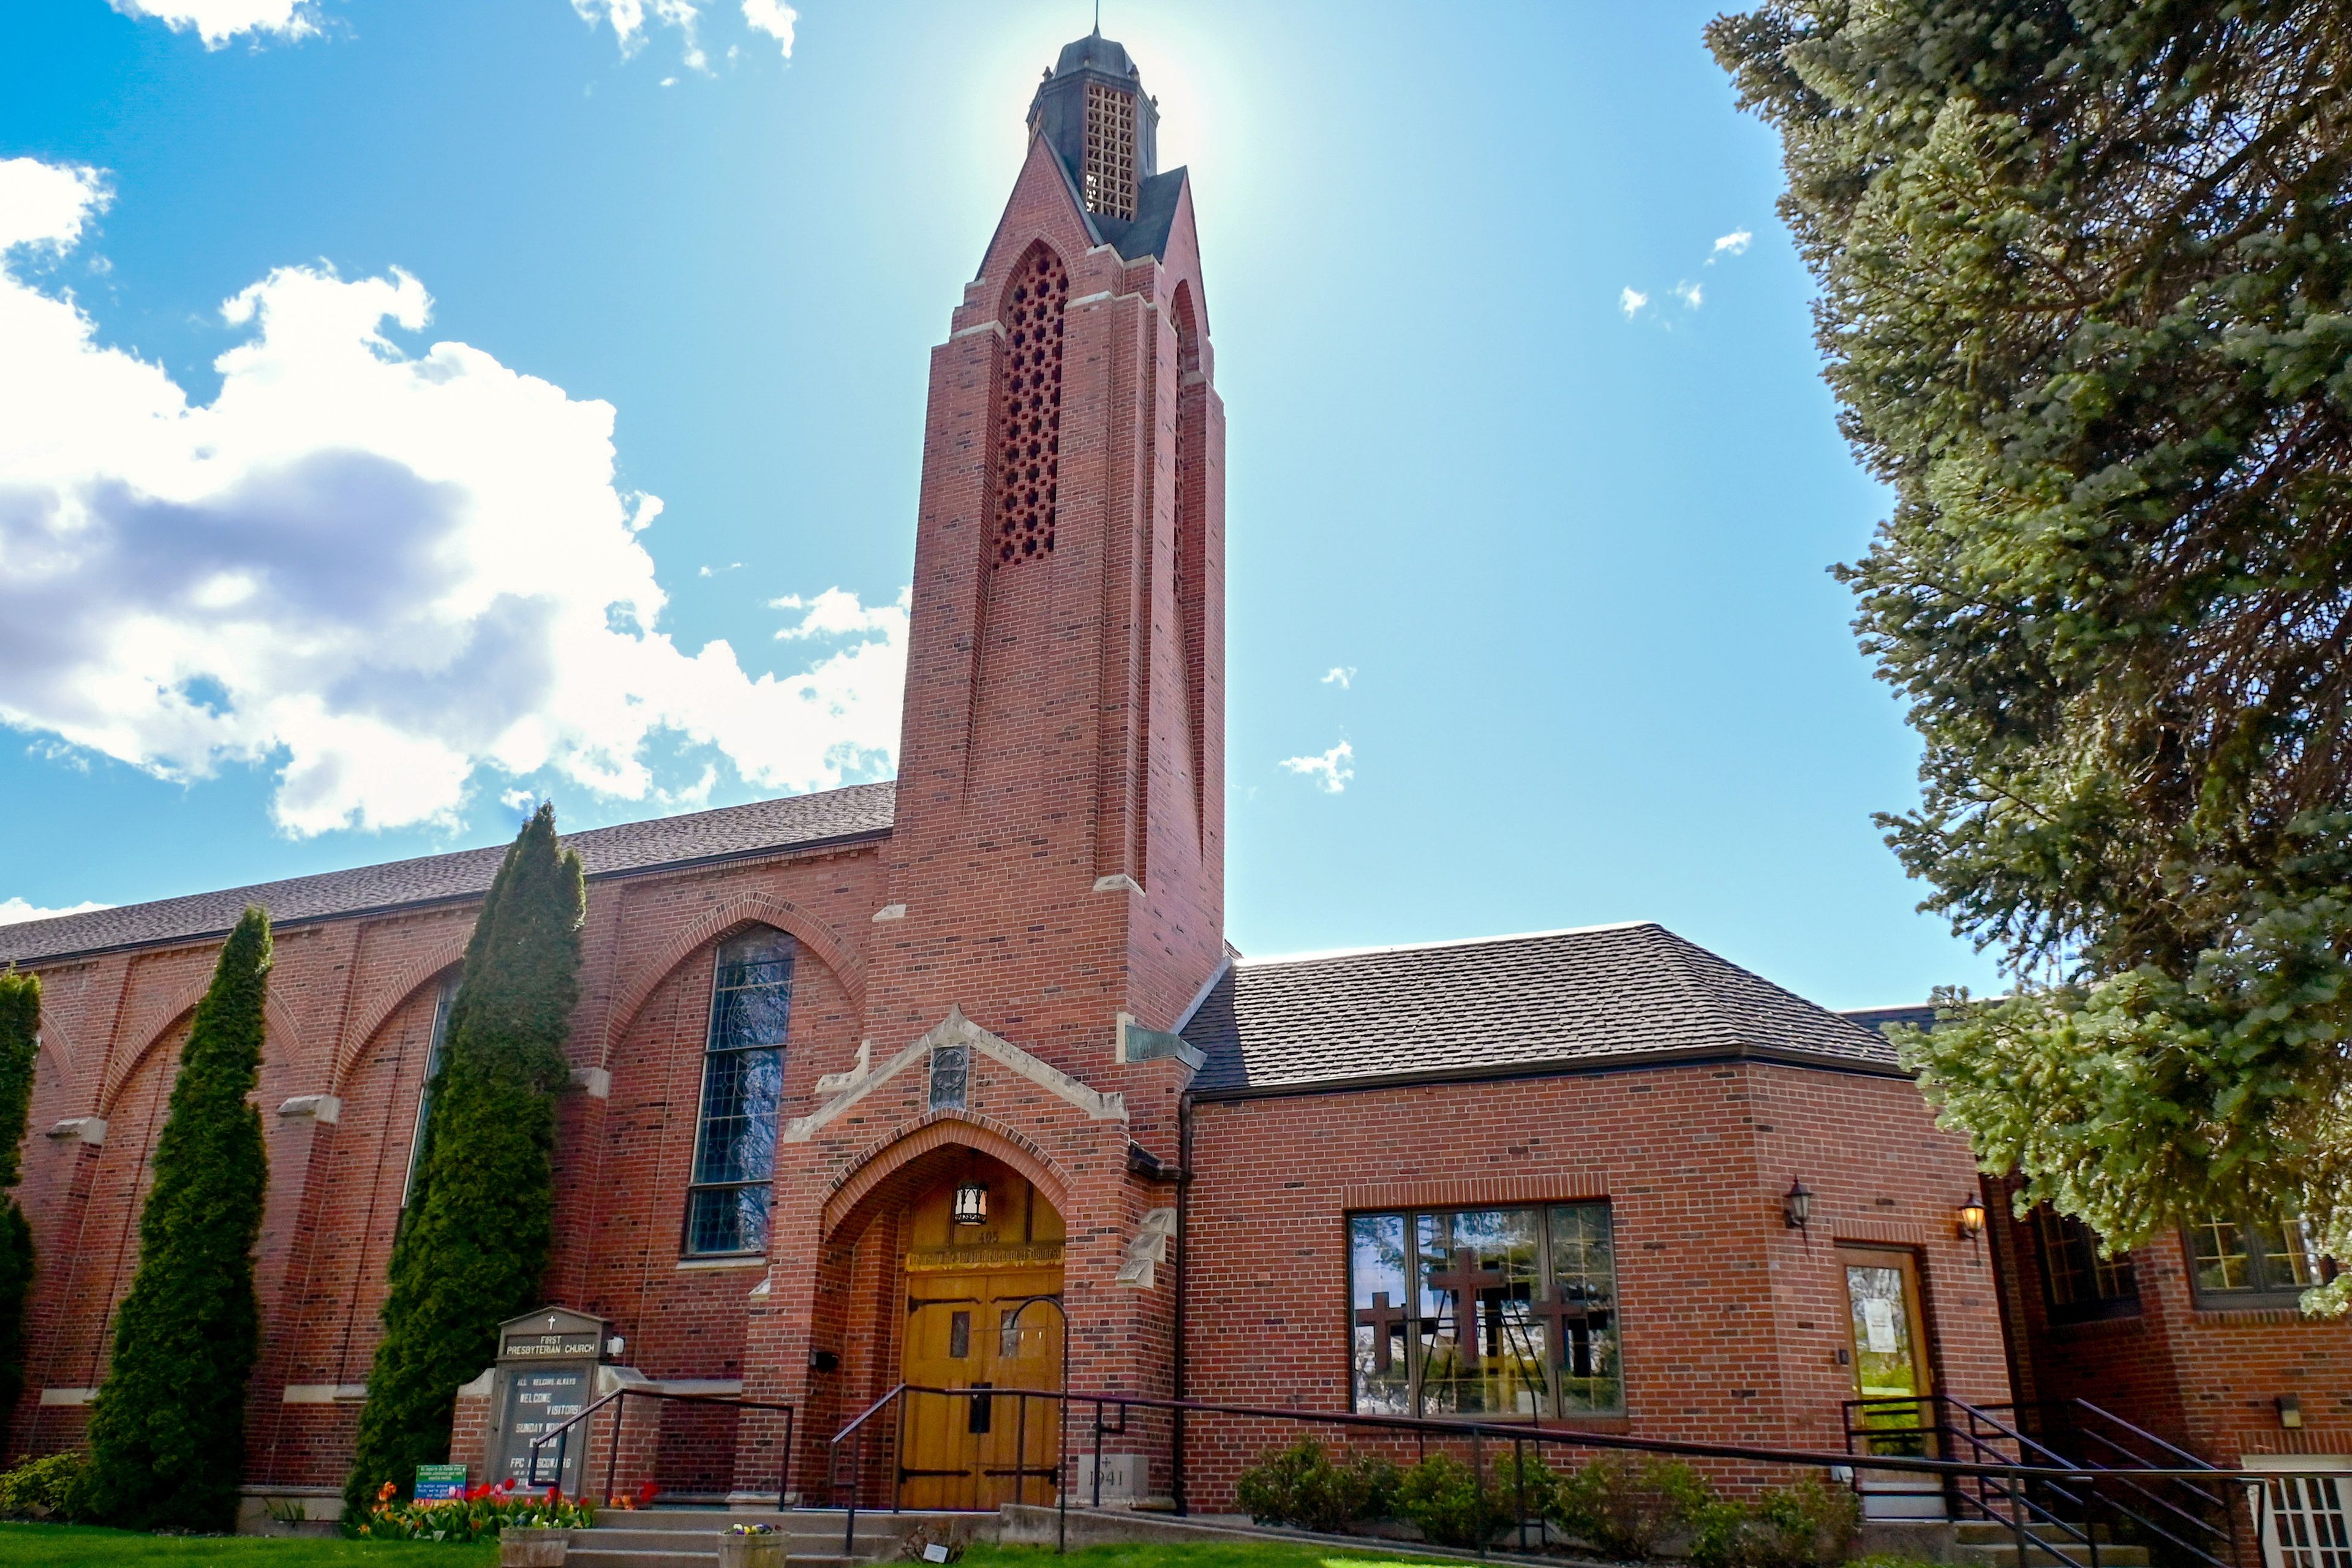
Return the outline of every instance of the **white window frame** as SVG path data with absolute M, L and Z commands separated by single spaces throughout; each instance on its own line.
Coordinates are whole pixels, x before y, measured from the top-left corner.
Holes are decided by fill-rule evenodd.
M 2263 1560 L 2268 1568 L 2352 1568 L 2352 1455 L 2245 1455 L 2240 1459 L 2242 1468 L 2251 1473 L 2273 1472 L 2275 1479 L 2261 1483 L 2261 1493 L 2248 1499 L 2258 1518 Z M 2319 1500 L 2324 1493 L 2324 1506 L 2315 1510 L 2307 1503 Z

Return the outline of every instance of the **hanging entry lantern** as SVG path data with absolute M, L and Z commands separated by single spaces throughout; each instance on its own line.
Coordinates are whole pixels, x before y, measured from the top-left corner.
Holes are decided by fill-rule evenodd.
M 969 1175 L 954 1191 L 951 1210 L 953 1223 L 960 1226 L 982 1225 L 988 1220 L 988 1186 L 975 1175 Z

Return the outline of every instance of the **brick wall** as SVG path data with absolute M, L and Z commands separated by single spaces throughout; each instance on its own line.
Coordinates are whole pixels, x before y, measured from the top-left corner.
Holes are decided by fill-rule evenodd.
M 2352 1321 L 2307 1320 L 2293 1309 L 2225 1310 L 2200 1306 L 2191 1290 L 2186 1243 L 2174 1235 L 2131 1254 L 2139 1298 L 2137 1313 L 2080 1323 L 2052 1322 L 2039 1245 L 2029 1227 L 2010 1218 L 2006 1195 L 1995 1206 L 1994 1228 L 2016 1280 L 2013 1316 L 2020 1328 L 2016 1353 L 2039 1401 L 2054 1407 L 2080 1398 L 2217 1464 L 2235 1464 L 2244 1454 L 2352 1455 Z M 2305 1426 L 2297 1431 L 2282 1426 L 2276 1399 L 2286 1393 L 2299 1396 Z
M 1350 1373 L 1345 1215 L 1353 1211 L 1607 1198 L 1614 1225 L 1626 1415 L 1591 1425 L 1641 1436 L 1813 1448 L 1843 1447 L 1838 1405 L 1853 1385 L 1837 1352 L 1850 1343 L 1839 1241 L 1907 1248 L 1919 1258 L 1939 1385 L 1978 1403 L 2005 1400 L 2008 1383 L 1990 1271 L 1979 1248 L 1958 1238 L 1954 1207 L 1974 1180 L 1965 1144 L 1937 1129 L 1909 1081 L 1742 1064 L 1204 1103 L 1197 1110 L 1187 1308 L 1192 1395 L 1207 1402 L 1347 1409 Z M 1194 1508 L 1223 1507 L 1235 1471 L 1284 1436 L 1262 1426 L 1203 1423 L 1188 1477 Z M 1780 1196 L 1797 1176 L 1817 1194 L 1808 1233 L 1785 1226 Z

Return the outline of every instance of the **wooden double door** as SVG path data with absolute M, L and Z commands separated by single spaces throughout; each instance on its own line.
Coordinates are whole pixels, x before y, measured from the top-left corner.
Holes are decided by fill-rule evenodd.
M 900 1454 L 900 1500 L 908 1508 L 993 1510 L 1009 1501 L 1052 1503 L 1056 1497 L 1057 1401 L 989 1391 L 1059 1389 L 1063 1325 L 1057 1307 L 1063 1271 L 1057 1265 L 992 1268 L 955 1273 L 909 1268 L 901 1367 L 908 1386 Z

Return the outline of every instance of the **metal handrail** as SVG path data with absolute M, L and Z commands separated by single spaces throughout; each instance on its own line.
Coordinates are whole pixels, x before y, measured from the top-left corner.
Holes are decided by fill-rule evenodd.
M 730 1407 L 740 1411 L 750 1409 L 781 1412 L 785 1418 L 778 1489 L 779 1511 L 789 1506 L 791 1472 L 797 1412 L 791 1403 L 742 1398 L 739 1395 L 679 1394 L 656 1388 L 622 1387 L 594 1402 L 531 1442 L 525 1472 L 531 1487 L 541 1486 L 541 1457 L 547 1444 L 556 1444 L 554 1468 L 557 1486 L 562 1484 L 572 1428 L 582 1426 L 607 1406 L 616 1406 L 608 1452 L 607 1477 L 604 1494 L 608 1500 L 613 1494 L 619 1449 L 625 1426 L 625 1399 L 629 1396 Z M 583 1468 L 592 1436 L 583 1432 Z
M 1979 1485 L 1976 1505 L 1988 1519 L 2022 1530 L 2022 1521 L 2034 1517 L 2055 1528 L 2056 1542 L 2024 1531 L 2024 1539 L 2071 1568 L 2087 1568 L 2062 1542 L 2070 1536 L 2087 1549 L 2088 1568 L 2097 1568 L 2098 1542 L 2094 1527 L 2061 1519 L 2028 1494 L 2038 1486 L 2137 1521 L 2139 1516 L 2101 1497 L 2100 1487 L 2108 1481 L 2173 1480 L 2257 1486 L 2304 1471 L 2225 1471 L 2199 1459 L 2187 1467 L 2144 1466 L 2124 1470 L 2076 1464 L 1977 1406 L 1939 1395 L 1900 1397 L 1886 1404 L 1935 1404 L 1967 1416 L 1970 1426 L 1938 1421 L 1931 1429 L 1954 1438 L 1953 1447 L 1997 1457 L 1972 1460 L 1854 1453 L 1851 1423 L 1845 1453 L 1639 1437 L 1541 1421 L 1503 1423 L 1246 1405 L 1100 1391 L 1002 1386 L 955 1389 L 900 1383 L 853 1418 L 830 1441 L 829 1479 L 836 1490 L 843 1485 L 839 1447 L 845 1441 L 858 1445 L 848 1484 L 848 1531 L 852 1550 L 858 1490 L 864 1479 L 863 1437 L 874 1420 L 915 1394 L 1023 1400 L 1042 1399 L 1090 1406 L 1096 1458 L 1093 1502 L 1100 1507 L 1102 1437 L 1127 1429 L 1127 1411 L 1142 1410 L 1410 1434 L 1423 1445 L 1430 1436 L 1469 1443 L 1482 1487 L 1484 1445 L 1508 1440 L 1522 1458 L 1528 1444 L 1722 1459 L 1792 1468 L 1908 1472 Z M 1066 1442 L 1049 1472 L 1058 1482 L 1068 1459 Z M 2015 1462 L 2001 1456 L 2000 1441 L 2021 1445 Z M 2007 1517 L 1986 1498 L 2013 1504 Z M 1068 1488 L 1057 1486 L 1060 1506 L 1066 1510 Z M 1119 1412 L 1117 1426 L 1105 1419 L 1108 1411 Z M 900 1507 L 895 1483 L 890 1511 Z M 1524 1515 L 1524 1469 L 1518 1489 Z
M 2130 1464 L 2091 1463 L 2087 1454 L 2065 1455 L 1992 1415 L 1990 1410 L 1945 1394 L 1888 1396 L 1844 1402 L 1847 1447 L 1878 1468 L 1886 1461 L 1868 1453 L 1869 1439 L 1895 1434 L 1931 1433 L 1975 1457 L 2007 1457 L 2000 1445 L 2013 1445 L 2018 1458 L 2046 1460 L 2034 1476 L 1990 1466 L 1973 1474 L 1973 1495 L 1955 1483 L 1953 1500 L 2017 1531 L 2021 1552 L 2032 1543 L 2070 1568 L 2098 1568 L 2098 1514 L 2170 1544 L 2208 1568 L 2233 1568 L 2238 1559 L 2235 1510 L 2212 1483 L 2223 1474 L 2218 1468 L 2082 1401 L 2078 1405 L 2188 1462 L 2186 1467 L 2158 1466 L 2100 1433 L 2075 1428 L 2076 1437 L 2097 1443 Z M 1874 1408 L 1924 1409 L 1936 1411 L 1935 1419 L 1907 1428 L 1867 1425 L 1867 1412 Z M 2219 1525 L 2145 1483 L 2150 1481 L 2184 1487 L 2203 1508 L 2221 1510 L 2225 1523 Z M 2043 1498 L 2082 1515 L 2079 1522 L 2052 1507 Z M 2185 1528 L 2202 1534 L 2201 1542 L 2179 1533 Z M 2087 1563 L 2079 1562 L 2069 1547 L 2079 1547 Z M 2137 1509 L 2116 1492 L 2139 1500 Z

